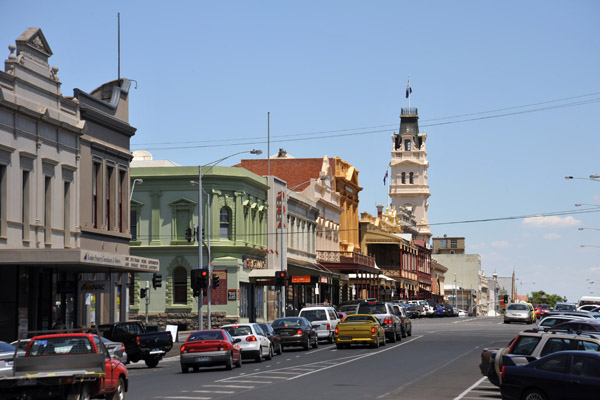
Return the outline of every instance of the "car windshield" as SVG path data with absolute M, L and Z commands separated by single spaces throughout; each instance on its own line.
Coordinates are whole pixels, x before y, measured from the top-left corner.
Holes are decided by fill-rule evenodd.
M 11 351 L 14 352 L 15 348 L 15 347 L 9 344 L 4 342 L 0 342 L 0 352 L 7 352 Z
M 250 327 L 248 326 L 232 326 L 228 327 L 223 327 L 223 329 L 227 331 L 231 336 L 244 336 L 251 335 L 252 331 Z
M 374 317 L 367 315 L 350 315 L 345 318 L 344 322 L 348 322 L 361 321 L 375 322 L 375 321 Z
M 509 304 L 508 310 L 515 310 L 524 311 L 530 309 L 528 305 L 520 304 L 511 304 L 510 306 Z
M 190 336 L 188 340 L 189 341 L 215 340 L 223 340 L 223 335 L 221 331 L 203 331 L 201 332 L 193 332 Z
M 370 314 L 387 314 L 387 310 L 385 306 L 385 304 L 360 304 L 358 310 L 359 313 Z
M 310 321 L 312 322 L 314 321 L 318 321 L 327 320 L 327 318 L 325 310 L 303 310 L 300 312 L 300 316 L 304 317 Z
M 296 318 L 292 319 L 278 319 L 273 322 L 272 326 L 275 328 L 300 327 L 301 325 L 301 320 Z

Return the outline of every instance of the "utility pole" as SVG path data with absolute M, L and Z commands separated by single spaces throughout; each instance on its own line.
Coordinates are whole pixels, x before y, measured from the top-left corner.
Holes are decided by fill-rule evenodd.
M 149 321 L 148 314 L 149 307 L 150 301 L 150 296 L 149 283 L 150 282 L 146 281 L 146 300 L 145 304 L 146 318 L 146 326 L 147 326 Z

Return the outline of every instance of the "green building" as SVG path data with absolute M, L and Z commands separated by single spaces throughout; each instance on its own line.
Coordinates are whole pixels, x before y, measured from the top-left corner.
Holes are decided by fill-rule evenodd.
M 140 289 L 149 286 L 148 324 L 167 325 L 178 325 L 180 330 L 198 329 L 198 297 L 194 296 L 191 284 L 191 270 L 198 268 L 199 252 L 198 244 L 199 176 L 198 167 L 179 166 L 168 161 L 140 159 L 136 151 L 131 166 L 131 177 L 133 189 L 131 204 L 131 255 L 160 259 L 161 287 L 152 289 L 152 273 L 140 273 L 130 276 L 129 318 L 146 321 L 146 299 L 140 298 Z M 267 179 L 242 168 L 214 166 L 202 167 L 203 211 L 203 230 L 204 241 L 202 266 L 207 267 L 210 261 L 214 275 L 219 275 L 219 287 L 211 290 L 211 326 L 218 327 L 225 323 L 267 320 L 267 308 L 277 307 L 266 299 L 276 300 L 277 288 L 258 283 L 250 277 L 252 270 L 267 269 L 267 198 L 268 190 Z M 204 327 L 208 325 L 207 313 L 208 305 L 204 294 L 203 311 Z

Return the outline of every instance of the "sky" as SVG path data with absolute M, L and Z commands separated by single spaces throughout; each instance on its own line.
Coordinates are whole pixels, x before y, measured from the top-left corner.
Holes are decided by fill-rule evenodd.
M 74 87 L 88 92 L 118 76 L 118 12 L 120 16 L 120 76 L 135 80 L 130 96 L 130 123 L 137 128 L 131 150 L 149 150 L 156 159 L 168 159 L 182 165 L 203 165 L 236 152 L 260 148 L 267 155 L 268 113 L 270 117 L 271 154 L 282 148 L 295 157 L 339 156 L 359 170 L 360 210 L 376 214 L 376 204 L 388 204 L 383 178 L 393 149 L 391 136 L 398 128 L 401 108 L 409 106 L 404 92 L 410 75 L 411 107 L 418 108 L 420 128 L 427 133 L 429 200 L 428 216 L 433 236 L 465 236 L 468 253 L 480 254 L 486 275 L 510 276 L 515 270 L 519 294 L 540 290 L 576 301 L 583 295 L 600 294 L 600 213 L 600 186 L 600 182 L 587 179 L 565 180 L 565 175 L 583 179 L 600 172 L 600 47 L 600 1 L 518 1 L 488 2 L 476 1 L 230 1 L 35 1 L 21 2 L 1 0 L 0 40 L 7 46 L 29 27 L 41 27 L 53 53 L 49 64 L 58 66 L 63 95 L 72 97 Z M 237 155 L 219 165 L 233 165 L 241 159 Z

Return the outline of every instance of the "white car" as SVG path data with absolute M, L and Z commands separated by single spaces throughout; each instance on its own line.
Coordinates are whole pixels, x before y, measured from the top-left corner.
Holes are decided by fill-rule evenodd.
M 259 325 L 255 323 L 243 323 L 239 324 L 231 324 L 222 326 L 221 328 L 229 333 L 233 339 L 238 339 L 242 340 L 236 344 L 241 347 L 242 351 L 241 353 L 243 358 L 249 358 L 253 359 L 257 362 L 262 362 L 263 358 L 267 360 L 271 360 L 273 356 L 273 348 L 271 342 L 265 333 Z
M 458 316 L 460 317 L 464 317 L 468 316 L 468 315 L 467 311 L 460 309 L 458 309 Z
M 339 321 L 336 310 L 332 307 L 328 306 L 314 306 L 312 307 L 305 307 L 301 309 L 298 316 L 306 318 L 310 322 L 317 334 L 318 340 L 326 340 L 330 343 L 333 343 L 333 339 L 336 326 Z

